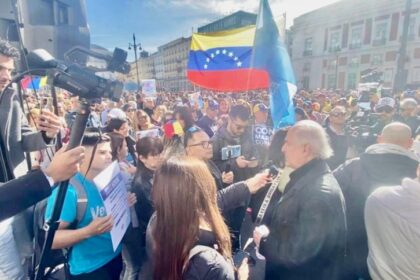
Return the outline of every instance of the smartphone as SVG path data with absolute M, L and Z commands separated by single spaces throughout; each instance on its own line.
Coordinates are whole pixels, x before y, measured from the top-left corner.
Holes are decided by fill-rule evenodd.
M 249 261 L 250 257 L 250 254 L 246 252 L 241 250 L 241 251 L 236 252 L 233 256 L 234 267 L 239 268 L 245 258 L 248 258 Z

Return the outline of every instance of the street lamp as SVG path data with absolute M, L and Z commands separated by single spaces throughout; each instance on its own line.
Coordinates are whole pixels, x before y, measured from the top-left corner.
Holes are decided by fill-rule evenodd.
M 138 63 L 137 50 L 142 51 L 141 44 L 136 44 L 136 38 L 134 32 L 133 35 L 133 43 L 129 42 L 129 44 L 128 49 L 131 50 L 133 48 L 134 53 L 135 57 L 136 71 L 137 81 L 138 89 L 140 89 L 140 83 L 139 76 Z

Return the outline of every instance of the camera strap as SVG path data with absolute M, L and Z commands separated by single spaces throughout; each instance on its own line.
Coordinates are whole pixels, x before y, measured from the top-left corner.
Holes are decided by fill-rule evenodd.
M 279 173 L 273 181 L 269 189 L 258 212 L 258 213 L 255 224 L 260 225 L 264 217 L 267 210 L 269 204 L 275 191 L 278 187 L 280 182 L 281 173 Z

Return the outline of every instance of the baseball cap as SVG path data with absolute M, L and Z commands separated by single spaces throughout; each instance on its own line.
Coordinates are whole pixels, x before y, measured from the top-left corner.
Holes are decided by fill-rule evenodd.
M 213 111 L 217 110 L 219 109 L 219 105 L 217 101 L 213 100 L 209 100 L 208 103 L 208 108 L 212 110 Z
M 259 103 L 257 104 L 253 107 L 253 111 L 254 115 L 255 113 L 260 111 L 261 112 L 268 112 L 269 110 L 269 108 L 263 103 Z
M 395 100 L 393 98 L 389 97 L 384 97 L 380 99 L 379 99 L 378 103 L 375 107 L 375 111 L 376 110 L 380 109 L 384 107 L 388 107 L 395 108 Z

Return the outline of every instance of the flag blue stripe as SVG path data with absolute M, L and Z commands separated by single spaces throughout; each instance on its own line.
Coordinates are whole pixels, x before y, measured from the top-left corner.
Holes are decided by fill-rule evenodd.
M 294 112 L 294 108 L 292 100 L 295 90 L 291 90 L 290 85 L 296 85 L 295 77 L 290 59 L 285 45 L 281 39 L 269 5 L 268 0 L 261 0 L 260 5 L 259 14 L 257 20 L 256 32 L 254 42 L 253 56 L 251 68 L 263 69 L 268 72 L 270 81 L 270 87 L 271 113 L 275 128 L 295 124 Z
M 225 70 L 237 70 L 242 69 L 249 68 L 251 64 L 252 51 L 252 47 L 221 47 L 219 48 L 215 48 L 204 51 L 190 51 L 189 56 L 188 66 L 188 70 L 208 71 Z

